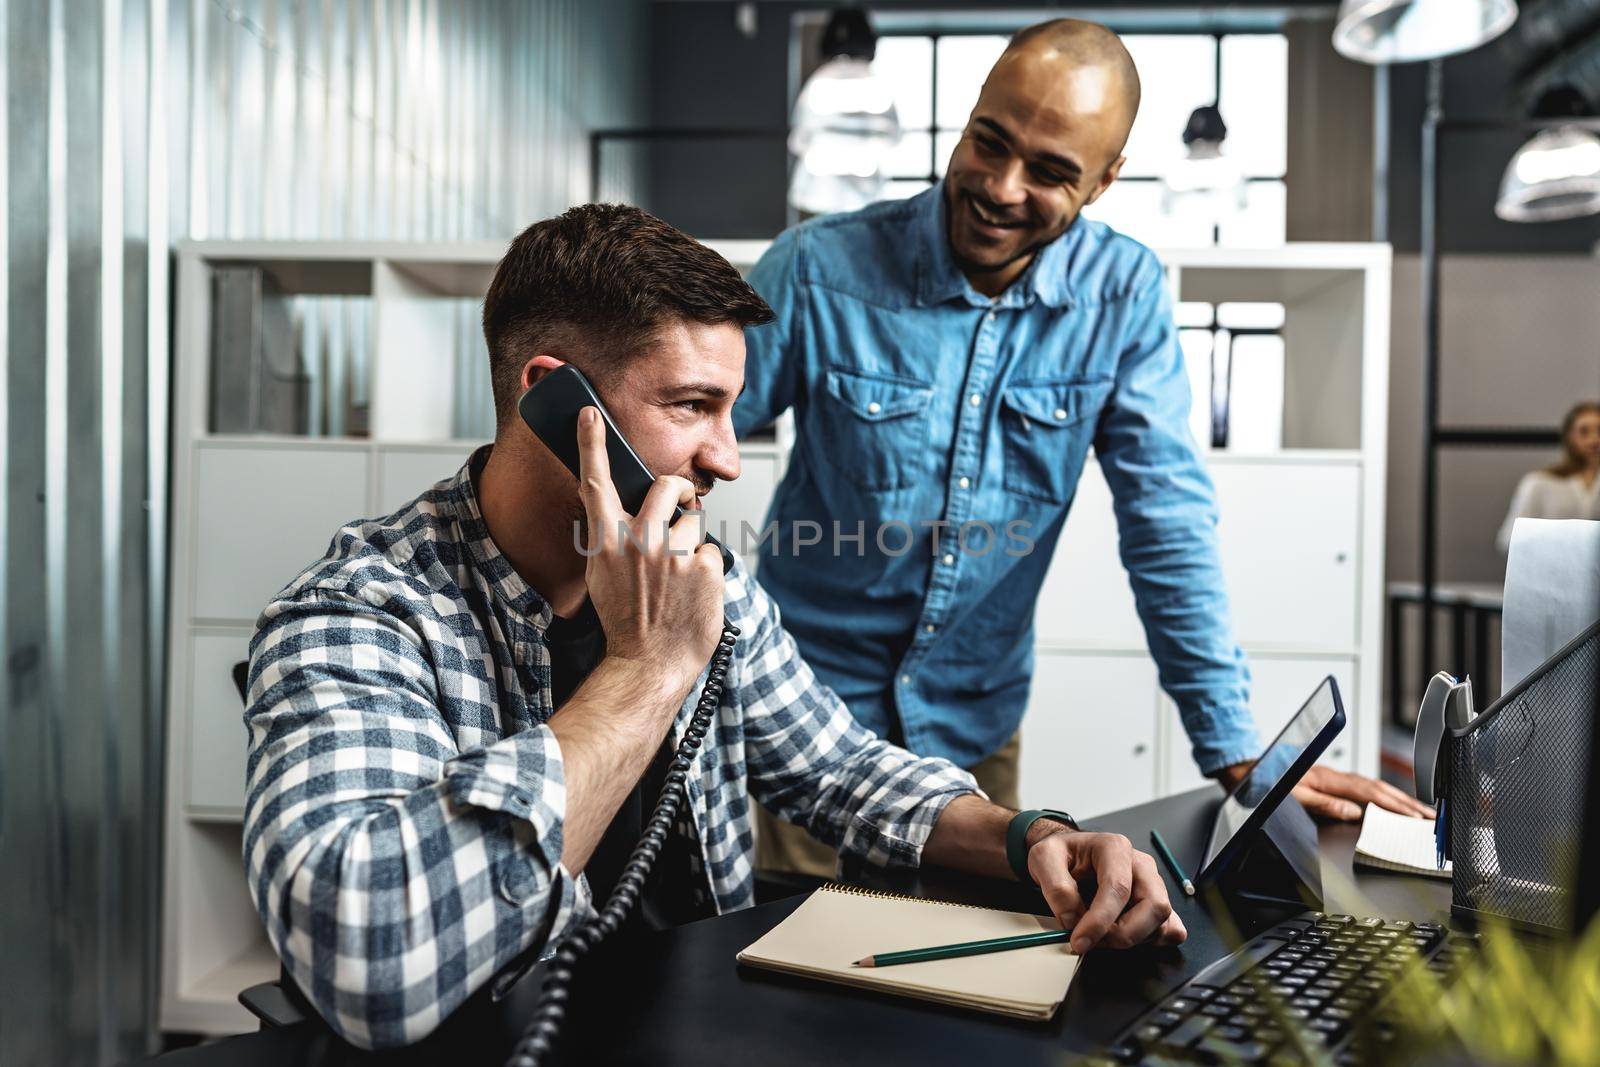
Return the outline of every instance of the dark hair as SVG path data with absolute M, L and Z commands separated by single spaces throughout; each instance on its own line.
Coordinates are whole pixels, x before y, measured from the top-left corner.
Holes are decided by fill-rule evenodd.
M 1560 477 L 1569 477 L 1586 469 L 1587 463 L 1574 447 L 1571 441 L 1571 435 L 1578 418 L 1585 414 L 1600 414 L 1600 401 L 1584 401 L 1576 404 L 1568 411 L 1562 421 L 1560 433 L 1563 458 L 1557 463 L 1546 469 L 1547 473 Z
M 684 320 L 706 325 L 759 325 L 772 321 L 772 309 L 721 255 L 661 220 L 637 208 L 618 204 L 587 204 L 529 226 L 514 241 L 499 264 L 483 304 L 483 321 L 498 423 L 511 419 L 520 391 L 520 373 L 527 360 L 542 350 L 574 364 L 588 375 L 602 379 L 649 348 L 661 327 Z

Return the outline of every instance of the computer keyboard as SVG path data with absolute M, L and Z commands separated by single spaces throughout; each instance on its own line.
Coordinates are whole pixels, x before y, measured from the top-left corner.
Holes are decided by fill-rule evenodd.
M 1473 950 L 1474 939 L 1430 922 L 1389 921 L 1338 914 L 1315 913 L 1276 924 L 1185 983 L 1133 1023 L 1107 1051 L 1115 1063 L 1216 1063 L 1239 1064 L 1306 1062 L 1312 1042 L 1336 1064 L 1383 1063 L 1383 1048 L 1394 1040 L 1395 1032 L 1383 1009 L 1385 998 L 1404 967 L 1420 965 L 1444 977 L 1462 954 Z

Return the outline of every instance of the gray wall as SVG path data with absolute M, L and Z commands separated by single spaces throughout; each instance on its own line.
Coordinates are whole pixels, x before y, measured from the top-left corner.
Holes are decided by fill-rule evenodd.
M 1441 418 L 1447 425 L 1462 427 L 1505 425 L 1554 427 L 1567 408 L 1579 399 L 1600 397 L 1600 259 L 1582 256 L 1456 255 L 1441 262 Z M 1391 351 L 1387 560 L 1391 579 L 1419 580 L 1422 377 L 1419 257 L 1402 254 L 1395 259 Z M 1557 459 L 1554 449 L 1444 449 L 1441 461 L 1439 574 L 1442 580 L 1498 583 L 1504 578 L 1504 563 L 1493 543 L 1520 475 Z
M 0 142 L 7 164 L 0 192 L 0 458 L 7 479 L 0 501 L 0 646 L 4 654 L 0 746 L 0 1062 L 22 1066 L 119 1062 L 151 1049 L 156 966 L 165 534 L 170 243 L 182 237 L 508 238 L 532 220 L 588 198 L 587 128 L 643 121 L 644 0 L 0 0 L 0 77 L 7 91 Z M 636 177 L 620 163 L 604 177 L 615 197 L 638 196 Z
M 1290 21 L 1283 29 L 1288 43 L 1287 157 L 1286 238 L 1290 241 L 1371 241 L 1376 197 L 1374 68 L 1341 57 L 1331 46 L 1332 19 L 1304 18 Z
M 790 21 L 794 12 L 816 6 L 774 0 L 757 4 L 757 27 L 754 37 L 745 37 L 736 26 L 733 2 L 664 2 L 650 5 L 651 71 L 650 125 L 657 129 L 736 129 L 773 131 L 772 136 L 747 141 L 721 137 L 653 142 L 648 150 L 649 196 L 641 205 L 681 229 L 702 238 L 769 238 L 786 226 L 787 153 L 784 140 L 789 108 Z
M 1517 130 L 1447 131 L 1440 138 L 1439 247 L 1444 253 L 1551 253 L 1588 252 L 1600 238 L 1600 218 L 1533 224 L 1506 223 L 1495 217 L 1492 209 L 1507 162 L 1531 134 Z M 1390 227 L 1387 237 L 1399 251 L 1415 251 L 1419 248 L 1421 124 L 1426 102 L 1426 64 L 1416 63 L 1388 68 L 1389 114 L 1389 180 L 1387 184 Z M 1513 32 L 1474 51 L 1443 61 L 1445 119 L 1521 119 L 1514 76 L 1524 60 Z

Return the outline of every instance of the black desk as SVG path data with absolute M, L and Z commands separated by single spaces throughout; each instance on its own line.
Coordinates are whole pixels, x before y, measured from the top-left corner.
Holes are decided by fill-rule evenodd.
M 574 994 L 564 1047 L 567 1063 L 826 1065 L 836 1067 L 914 1061 L 920 1064 L 1055 1064 L 1101 1047 L 1149 1003 L 1230 950 L 1229 930 L 1240 922 L 1248 931 L 1277 915 L 1213 916 L 1169 882 L 1169 888 L 1191 935 L 1180 949 L 1095 952 L 1087 958 L 1060 1013 L 1049 1023 L 1030 1023 L 959 1011 L 736 967 L 733 956 L 798 906 L 800 896 L 658 934 L 616 940 L 588 960 Z M 537 975 L 525 980 L 499 1006 L 473 1001 L 418 1047 L 381 1056 L 357 1052 L 312 1023 L 250 1035 L 160 1057 L 162 1067 L 219 1067 L 223 1065 L 501 1063 L 538 996 Z M 1446 923 L 1449 917 L 1450 884 L 1420 877 L 1353 871 L 1351 863 L 1358 827 L 1344 823 L 1320 828 L 1326 910 Z M 1120 832 L 1147 851 L 1149 829 L 1158 827 L 1192 875 L 1196 869 L 1221 792 L 1210 787 L 1092 820 L 1092 828 Z M 1036 891 L 1012 884 L 927 872 L 892 877 L 862 872 L 852 878 L 895 890 L 1048 913 Z

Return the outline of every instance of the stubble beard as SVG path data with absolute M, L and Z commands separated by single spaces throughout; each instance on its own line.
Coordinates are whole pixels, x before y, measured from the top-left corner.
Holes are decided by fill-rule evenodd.
M 998 264 L 983 263 L 964 256 L 953 239 L 947 241 L 953 260 L 962 272 L 969 275 L 999 274 L 1020 260 L 1029 259 L 1065 233 L 1076 220 L 1076 215 L 1063 225 L 1060 231 L 1052 235 L 1027 243 L 1016 252 Z M 944 206 L 946 214 L 946 232 L 952 234 L 954 230 L 951 217 L 956 209 L 947 196 Z M 958 189 L 953 191 L 958 198 L 968 196 L 965 192 Z

